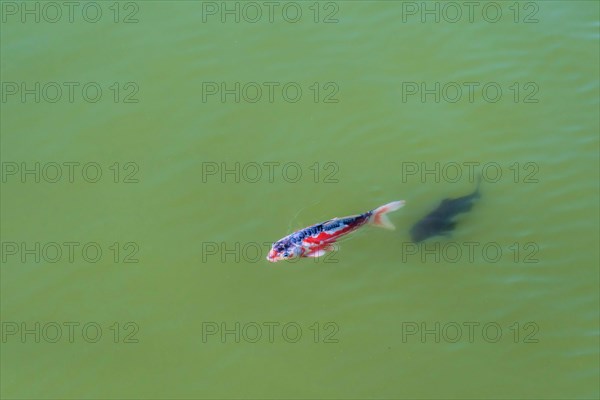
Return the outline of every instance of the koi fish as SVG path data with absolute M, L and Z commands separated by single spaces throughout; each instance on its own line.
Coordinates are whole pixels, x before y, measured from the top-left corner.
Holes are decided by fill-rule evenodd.
M 369 224 L 388 229 L 395 229 L 394 225 L 389 221 L 387 214 L 400 208 L 406 203 L 402 200 L 392 202 L 365 213 L 341 218 L 335 218 L 308 227 L 295 232 L 273 243 L 272 247 L 267 257 L 267 261 L 274 262 L 300 257 L 320 257 L 324 255 L 328 252 L 336 250 L 337 246 L 335 243 L 339 238 L 356 230 L 365 224 Z

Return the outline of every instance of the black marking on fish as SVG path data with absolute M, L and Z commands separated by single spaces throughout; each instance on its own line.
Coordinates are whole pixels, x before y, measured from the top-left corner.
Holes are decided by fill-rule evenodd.
M 357 228 L 366 222 L 367 222 L 371 212 L 362 214 L 356 215 L 339 219 L 334 219 L 324 223 L 323 230 L 330 234 L 334 234 L 337 230 L 345 228 L 349 226 L 353 226 Z

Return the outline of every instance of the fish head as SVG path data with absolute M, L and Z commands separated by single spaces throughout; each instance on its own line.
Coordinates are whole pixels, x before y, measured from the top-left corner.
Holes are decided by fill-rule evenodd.
M 289 241 L 280 240 L 280 241 L 273 243 L 272 247 L 266 259 L 271 262 L 275 262 L 283 260 L 288 260 L 299 257 L 302 253 L 301 247 Z

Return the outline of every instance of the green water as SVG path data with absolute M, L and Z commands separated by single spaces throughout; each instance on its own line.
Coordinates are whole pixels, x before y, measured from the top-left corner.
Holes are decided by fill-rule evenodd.
M 599 372 L 599 3 L 594 1 L 478 2 L 471 16 L 465 3 L 362 1 L 275 3 L 271 23 L 268 6 L 239 4 L 240 18 L 221 12 L 236 3 L 175 1 L 77 3 L 72 22 L 64 5 L 61 19 L 47 2 L 3 2 L 0 38 L 2 95 L 1 127 L 1 393 L 2 398 L 279 398 L 504 398 L 567 399 L 600 397 Z M 271 264 L 266 261 L 267 244 L 312 223 L 365 211 L 401 198 L 408 204 L 390 216 L 397 231 L 365 227 L 325 258 Z M 450 236 L 433 238 L 420 248 L 410 243 L 409 228 L 445 198 L 462 196 L 475 189 L 467 165 L 484 174 L 481 199 L 460 221 Z

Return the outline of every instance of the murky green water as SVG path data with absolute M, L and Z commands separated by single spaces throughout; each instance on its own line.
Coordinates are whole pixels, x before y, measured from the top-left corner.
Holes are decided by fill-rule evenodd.
M 599 394 L 598 194 L 599 190 L 599 4 L 593 1 L 499 2 L 456 3 L 365 1 L 276 3 L 272 4 L 174 1 L 76 3 L 70 17 L 68 6 L 43 3 L 3 2 L 0 40 L 2 77 L 1 150 L 2 165 L 1 392 L 2 398 L 597 398 Z M 265 260 L 268 244 L 301 227 L 336 216 L 360 213 L 400 198 L 408 204 L 391 216 L 397 231 L 366 227 L 326 258 L 271 264 Z M 475 189 L 468 169 L 484 174 L 482 197 L 449 237 L 436 237 L 420 248 L 410 243 L 409 228 L 444 198 L 464 195 Z

